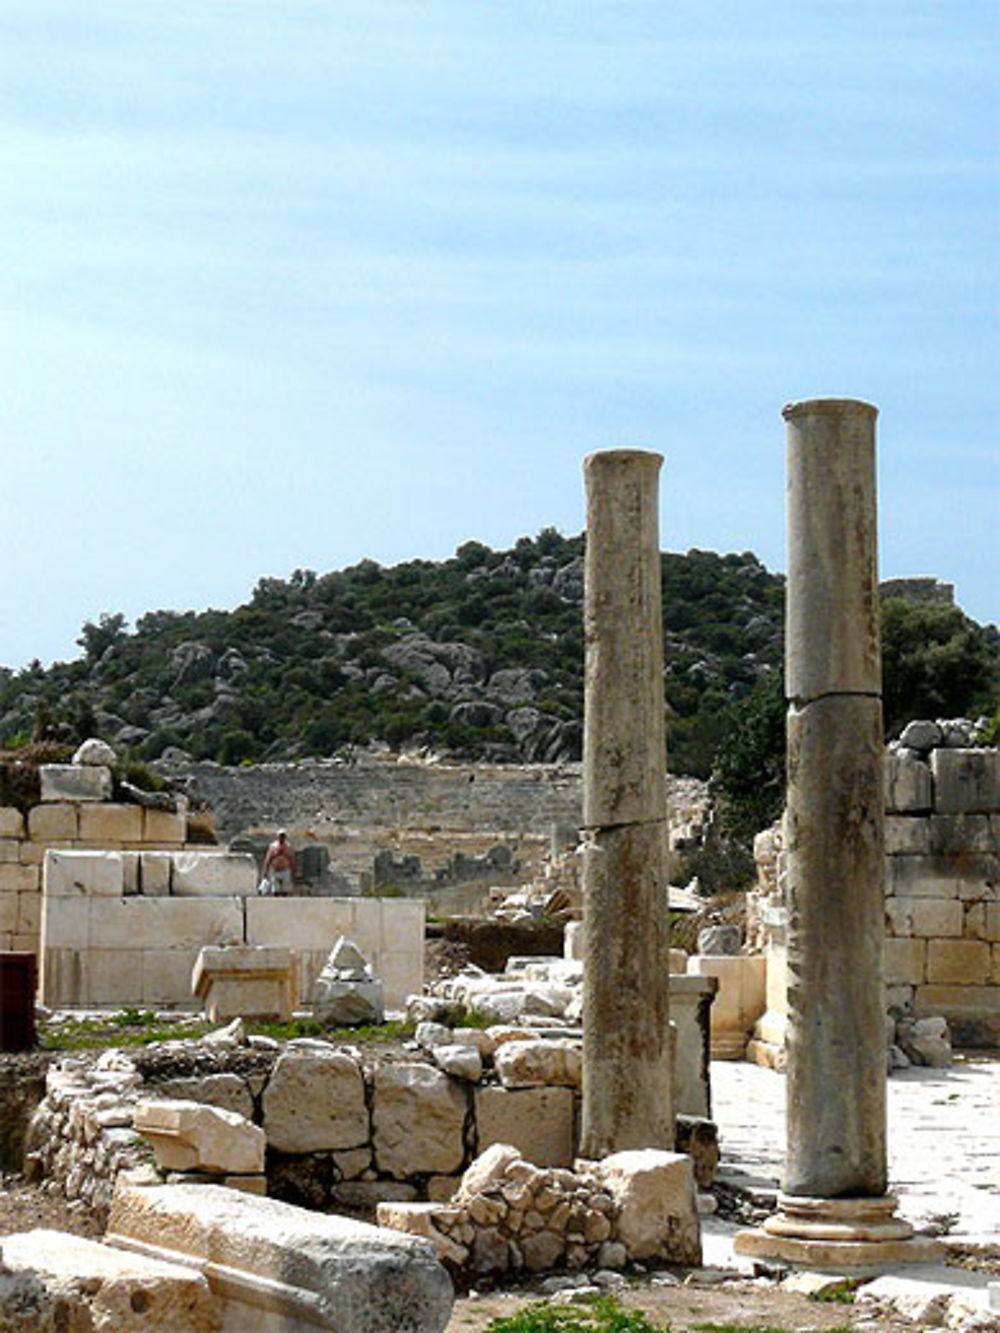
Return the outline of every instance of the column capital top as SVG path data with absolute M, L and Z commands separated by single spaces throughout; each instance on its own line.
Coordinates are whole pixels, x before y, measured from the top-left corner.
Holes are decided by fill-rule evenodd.
M 594 451 L 584 457 L 584 467 L 588 468 L 598 463 L 624 463 L 633 462 L 639 464 L 644 463 L 659 466 L 663 463 L 663 455 L 654 451 L 623 448 Z
M 785 420 L 808 415 L 839 415 L 852 410 L 857 410 L 877 416 L 879 408 L 863 400 L 844 398 L 817 398 L 790 402 L 784 405 L 781 414 Z

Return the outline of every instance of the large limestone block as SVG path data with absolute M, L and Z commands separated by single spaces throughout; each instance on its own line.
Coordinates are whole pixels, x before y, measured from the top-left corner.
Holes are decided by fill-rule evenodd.
M 211 1106 L 236 1113 L 247 1120 L 251 1120 L 254 1113 L 254 1102 L 248 1083 L 235 1073 L 218 1073 L 172 1079 L 155 1084 L 155 1095 L 168 1099 L 193 1102 Z
M 79 808 L 76 804 L 59 802 L 34 806 L 28 813 L 28 837 L 34 841 L 41 843 L 50 843 L 77 839 L 79 835 Z
M 957 899 L 907 898 L 887 898 L 886 903 L 886 917 L 887 931 L 891 936 L 932 938 L 945 937 L 960 937 L 963 933 L 963 904 Z
M 157 851 L 142 851 L 139 857 L 139 874 L 138 887 L 141 894 L 147 897 L 169 897 L 172 869 L 172 853 Z
M 0 893 L 0 934 L 13 934 L 17 929 L 18 903 L 19 894 L 14 893 Z
M 99 802 L 109 800 L 112 794 L 112 778 L 110 770 L 103 766 L 52 764 L 42 764 L 39 769 L 42 802 Z
M 358 1148 L 369 1141 L 370 1127 L 362 1072 L 355 1060 L 343 1051 L 292 1048 L 285 1051 L 277 1061 L 263 1096 L 264 1125 L 269 1144 L 277 1150 L 288 1153 L 320 1152 Z
M 43 884 L 45 895 L 52 897 L 90 897 L 117 898 L 124 894 L 124 865 L 121 853 L 116 851 L 50 850 L 46 852 L 43 867 Z
M 421 1063 L 400 1063 L 380 1066 L 375 1072 L 373 1125 L 376 1163 L 379 1170 L 398 1179 L 421 1173 L 452 1174 L 462 1167 L 465 1158 L 464 1129 L 469 1099 L 464 1087 L 438 1070 Z
M 924 816 L 888 814 L 885 821 L 885 849 L 887 855 L 925 855 L 931 852 L 930 820 Z
M 990 965 L 990 948 L 986 941 L 975 939 L 930 939 L 927 944 L 927 958 L 926 981 L 932 985 L 961 985 L 980 986 L 989 983 Z
M 186 829 L 187 823 L 185 814 L 149 808 L 144 808 L 142 842 L 149 844 L 176 844 L 181 847 L 186 839 Z
M 185 1005 L 191 1002 L 190 980 L 193 958 L 191 948 L 171 949 L 145 949 L 141 950 L 142 968 L 141 1003 L 148 1005 Z
M 927 940 L 919 938 L 886 938 L 884 944 L 884 973 L 886 983 L 890 985 L 909 984 L 922 984 L 926 978 Z
M 82 958 L 82 1002 L 99 1005 L 139 1005 L 143 999 L 143 953 L 136 950 L 108 950 L 100 948 L 89 948 Z
M 990 819 L 985 813 L 968 814 L 934 814 L 927 820 L 929 837 L 929 851 L 938 856 L 954 856 L 963 857 L 971 853 L 987 853 L 1000 851 L 996 844 L 991 828 Z
M 97 805 L 81 805 L 79 813 L 80 826 L 79 837 L 83 842 L 101 845 L 114 845 L 118 843 L 140 843 L 142 839 L 142 807 L 130 804 L 101 804 Z
M 931 767 L 934 783 L 934 808 L 939 813 L 995 812 L 1000 809 L 1000 749 L 941 749 L 934 750 L 931 757 Z
M 237 1113 L 192 1101 L 174 1100 L 150 1101 L 139 1102 L 134 1111 L 134 1128 L 152 1144 L 158 1167 L 163 1170 L 196 1171 L 223 1174 L 258 1174 L 264 1171 L 266 1143 L 265 1132 Z
M 574 1099 L 572 1089 L 564 1087 L 537 1087 L 514 1089 L 492 1085 L 475 1088 L 475 1109 L 478 1152 L 482 1152 L 495 1144 L 509 1144 L 522 1156 L 539 1167 L 570 1167 L 575 1152 Z
M 179 897 L 245 897 L 256 892 L 259 875 L 255 858 L 247 853 L 213 852 L 179 852 L 174 854 L 171 885 L 172 895 Z
M 0 1270 L 0 1329 L 84 1333 L 150 1333 L 150 1329 L 174 1333 L 213 1333 L 221 1328 L 221 1301 L 211 1293 L 207 1279 L 191 1266 L 170 1263 L 103 1245 L 99 1242 L 56 1231 L 38 1230 L 3 1237 L 3 1266 Z
M 115 1196 L 107 1239 L 114 1244 L 136 1245 L 183 1257 L 204 1268 L 210 1285 L 224 1285 L 230 1301 L 227 1327 L 251 1330 L 256 1324 L 240 1318 L 239 1300 L 252 1309 L 255 1320 L 268 1311 L 273 1321 L 264 1327 L 296 1329 L 296 1317 L 306 1326 L 353 1333 L 442 1333 L 449 1320 L 453 1297 L 452 1284 L 429 1242 L 341 1217 L 314 1213 L 274 1200 L 207 1185 L 119 1189 Z
M 2 806 L 0 810 L 0 838 L 22 839 L 25 835 L 25 828 L 24 817 L 20 810 L 14 807 Z
M 310 951 L 323 950 L 323 961 L 339 936 L 346 935 L 353 939 L 367 956 L 372 958 L 378 942 L 362 922 L 355 926 L 355 899 L 255 897 L 246 901 L 247 943 L 281 946 Z
M 692 1160 L 685 1155 L 654 1150 L 635 1150 L 615 1154 L 594 1165 L 595 1172 L 616 1203 L 618 1239 L 626 1246 L 629 1260 L 661 1259 L 674 1264 L 701 1266 L 701 1240 Z
M 914 994 L 913 1011 L 917 1017 L 941 1015 L 948 1021 L 954 1047 L 1000 1048 L 1000 985 L 975 986 L 970 984 L 955 985 L 931 984 L 917 987 Z
M 495 1068 L 502 1084 L 506 1088 L 550 1085 L 580 1088 L 582 1081 L 582 1053 L 579 1043 L 571 1039 L 538 1039 L 526 1041 L 514 1041 L 503 1044 L 495 1054 Z
M 877 525 L 874 454 L 877 408 L 854 400 L 822 399 L 790 404 L 783 409 L 787 435 L 788 577 L 786 623 L 786 687 L 789 698 L 803 703 L 834 694 L 881 695 L 880 631 L 876 541 Z
M 242 900 L 235 898 L 178 899 L 150 898 L 132 896 L 127 898 L 91 900 L 91 940 L 111 948 L 128 948 L 197 950 L 206 945 L 241 941 L 243 934 Z M 185 999 L 189 998 L 190 969 L 185 984 Z M 188 968 L 195 962 L 191 956 Z
M 910 815 L 929 812 L 933 802 L 933 786 L 930 766 L 910 751 L 887 751 L 884 760 L 885 799 L 887 812 Z
M 16 893 L 29 892 L 39 889 L 39 873 L 38 866 L 4 862 L 0 864 L 0 893 Z

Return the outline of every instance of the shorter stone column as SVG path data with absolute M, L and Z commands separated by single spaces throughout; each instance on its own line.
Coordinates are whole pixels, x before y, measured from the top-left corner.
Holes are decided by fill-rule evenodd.
M 584 752 L 584 968 L 582 1156 L 595 1159 L 628 1149 L 673 1149 L 672 1048 L 669 1020 L 669 921 L 665 866 L 666 839 L 665 746 L 658 506 L 659 454 L 622 450 L 598 453 L 586 458 L 587 526 L 585 617 L 586 660 Z

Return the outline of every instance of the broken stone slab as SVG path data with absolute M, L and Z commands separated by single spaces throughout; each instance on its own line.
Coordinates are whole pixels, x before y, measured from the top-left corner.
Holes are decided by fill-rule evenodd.
M 626 1247 L 631 1260 L 660 1259 L 670 1263 L 696 1267 L 702 1263 L 701 1239 L 695 1183 L 691 1159 L 685 1155 L 652 1149 L 622 1151 L 590 1164 L 590 1168 L 611 1195 L 616 1205 L 618 1237 Z
M 347 1027 L 381 1024 L 384 1020 L 384 993 L 381 981 L 340 980 L 317 978 L 312 1005 L 315 1018 L 325 1025 L 335 1027 Z
M 342 934 L 337 940 L 323 968 L 323 972 L 329 971 L 340 979 L 372 980 L 374 974 L 369 962 L 356 944 Z
M 71 802 L 97 802 L 110 800 L 113 788 L 111 771 L 106 765 L 44 764 L 39 766 L 41 802 L 45 803 L 66 801 Z
M 440 1069 L 451 1077 L 460 1079 L 477 1084 L 483 1074 L 483 1061 L 477 1049 L 473 1045 L 462 1043 L 445 1043 L 433 1047 L 432 1057 Z
M 222 1174 L 259 1174 L 264 1172 L 266 1143 L 264 1131 L 236 1113 L 189 1100 L 141 1101 L 134 1110 L 133 1125 L 152 1145 L 158 1166 L 161 1170 L 210 1172 Z
M 96 1241 L 56 1231 L 42 1229 L 3 1237 L 0 1267 L 0 1329 L 91 1330 L 95 1333 L 146 1333 L 154 1329 L 180 1333 L 212 1333 L 221 1328 L 221 1301 L 213 1294 L 205 1277 L 194 1268 L 108 1247 Z
M 317 1328 L 353 1333 L 442 1333 L 448 1322 L 454 1297 L 451 1281 L 428 1241 L 338 1216 L 318 1214 L 271 1199 L 263 1199 L 212 1186 L 188 1185 L 119 1190 L 114 1199 L 106 1240 L 113 1245 L 187 1264 L 202 1271 L 210 1286 L 225 1301 L 226 1326 L 247 1333 L 281 1328 L 283 1333 L 314 1333 Z
M 239 945 L 205 947 L 200 951 L 192 973 L 192 992 L 202 1003 L 209 1021 L 223 1023 L 238 1017 L 260 1021 L 290 1022 L 294 1010 L 298 991 L 296 957 L 292 950 L 279 947 Z
M 340 936 L 316 979 L 313 988 L 312 1003 L 315 1017 L 321 1022 L 333 1026 L 355 1026 L 363 1024 L 381 1024 L 384 1020 L 384 996 L 382 982 L 374 976 L 373 969 L 356 944 L 344 936 Z

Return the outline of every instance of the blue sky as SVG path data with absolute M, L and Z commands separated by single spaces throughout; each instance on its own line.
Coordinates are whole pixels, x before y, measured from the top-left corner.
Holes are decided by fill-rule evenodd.
M 448 555 L 470 537 L 500 548 L 551 523 L 567 534 L 583 528 L 582 458 L 594 449 L 630 445 L 663 452 L 662 537 L 666 549 L 755 550 L 771 568 L 784 569 L 783 401 L 822 395 L 862 397 L 879 405 L 882 576 L 931 574 L 955 584 L 959 603 L 979 620 L 1000 620 L 996 530 L 1000 519 L 997 145 L 1000 8 L 994 0 L 769 0 L 765 3 L 411 0 L 0 1 L 0 452 L 5 503 L 0 664 L 74 657 L 81 623 L 102 613 L 236 606 L 261 576 Z

